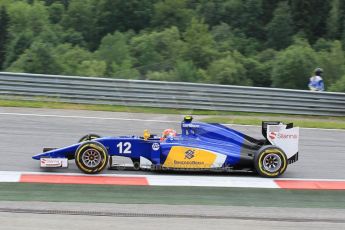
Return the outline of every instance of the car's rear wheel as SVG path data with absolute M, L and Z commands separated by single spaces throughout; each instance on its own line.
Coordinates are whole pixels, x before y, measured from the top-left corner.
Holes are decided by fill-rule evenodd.
M 275 146 L 263 146 L 258 152 L 255 157 L 254 161 L 255 167 L 260 176 L 267 177 L 277 177 L 283 174 L 287 168 L 287 164 L 288 164 L 286 155 L 283 150 Z
M 94 139 L 100 138 L 100 136 L 96 134 L 88 134 L 84 136 L 79 139 L 78 143 L 84 142 L 86 141 L 90 141 Z
M 109 157 L 106 148 L 100 143 L 93 141 L 87 141 L 89 142 L 82 143 L 77 150 L 75 154 L 75 162 L 79 169 L 85 173 L 89 174 L 93 174 L 101 172 L 106 166 L 108 162 Z

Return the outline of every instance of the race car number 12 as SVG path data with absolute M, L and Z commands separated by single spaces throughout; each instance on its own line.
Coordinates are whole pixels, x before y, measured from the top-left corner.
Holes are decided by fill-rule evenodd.
M 120 154 L 131 154 L 131 143 L 129 142 L 119 142 L 117 145 Z

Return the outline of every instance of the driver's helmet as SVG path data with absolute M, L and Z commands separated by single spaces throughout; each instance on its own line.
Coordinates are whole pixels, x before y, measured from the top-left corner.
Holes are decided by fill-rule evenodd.
M 165 140 L 167 138 L 172 138 L 176 136 L 177 134 L 175 130 L 170 128 L 169 129 L 165 129 L 162 134 L 161 140 Z

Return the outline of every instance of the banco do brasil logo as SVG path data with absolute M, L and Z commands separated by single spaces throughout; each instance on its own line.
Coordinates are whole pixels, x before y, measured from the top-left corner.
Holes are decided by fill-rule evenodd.
M 186 151 L 185 154 L 185 159 L 191 159 L 195 156 L 194 155 L 195 150 L 192 150 L 190 149 Z

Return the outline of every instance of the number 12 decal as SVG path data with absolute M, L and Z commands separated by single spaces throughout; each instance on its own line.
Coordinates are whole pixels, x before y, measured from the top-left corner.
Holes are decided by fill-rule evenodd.
M 131 154 L 131 143 L 129 142 L 119 142 L 117 145 L 120 154 Z

